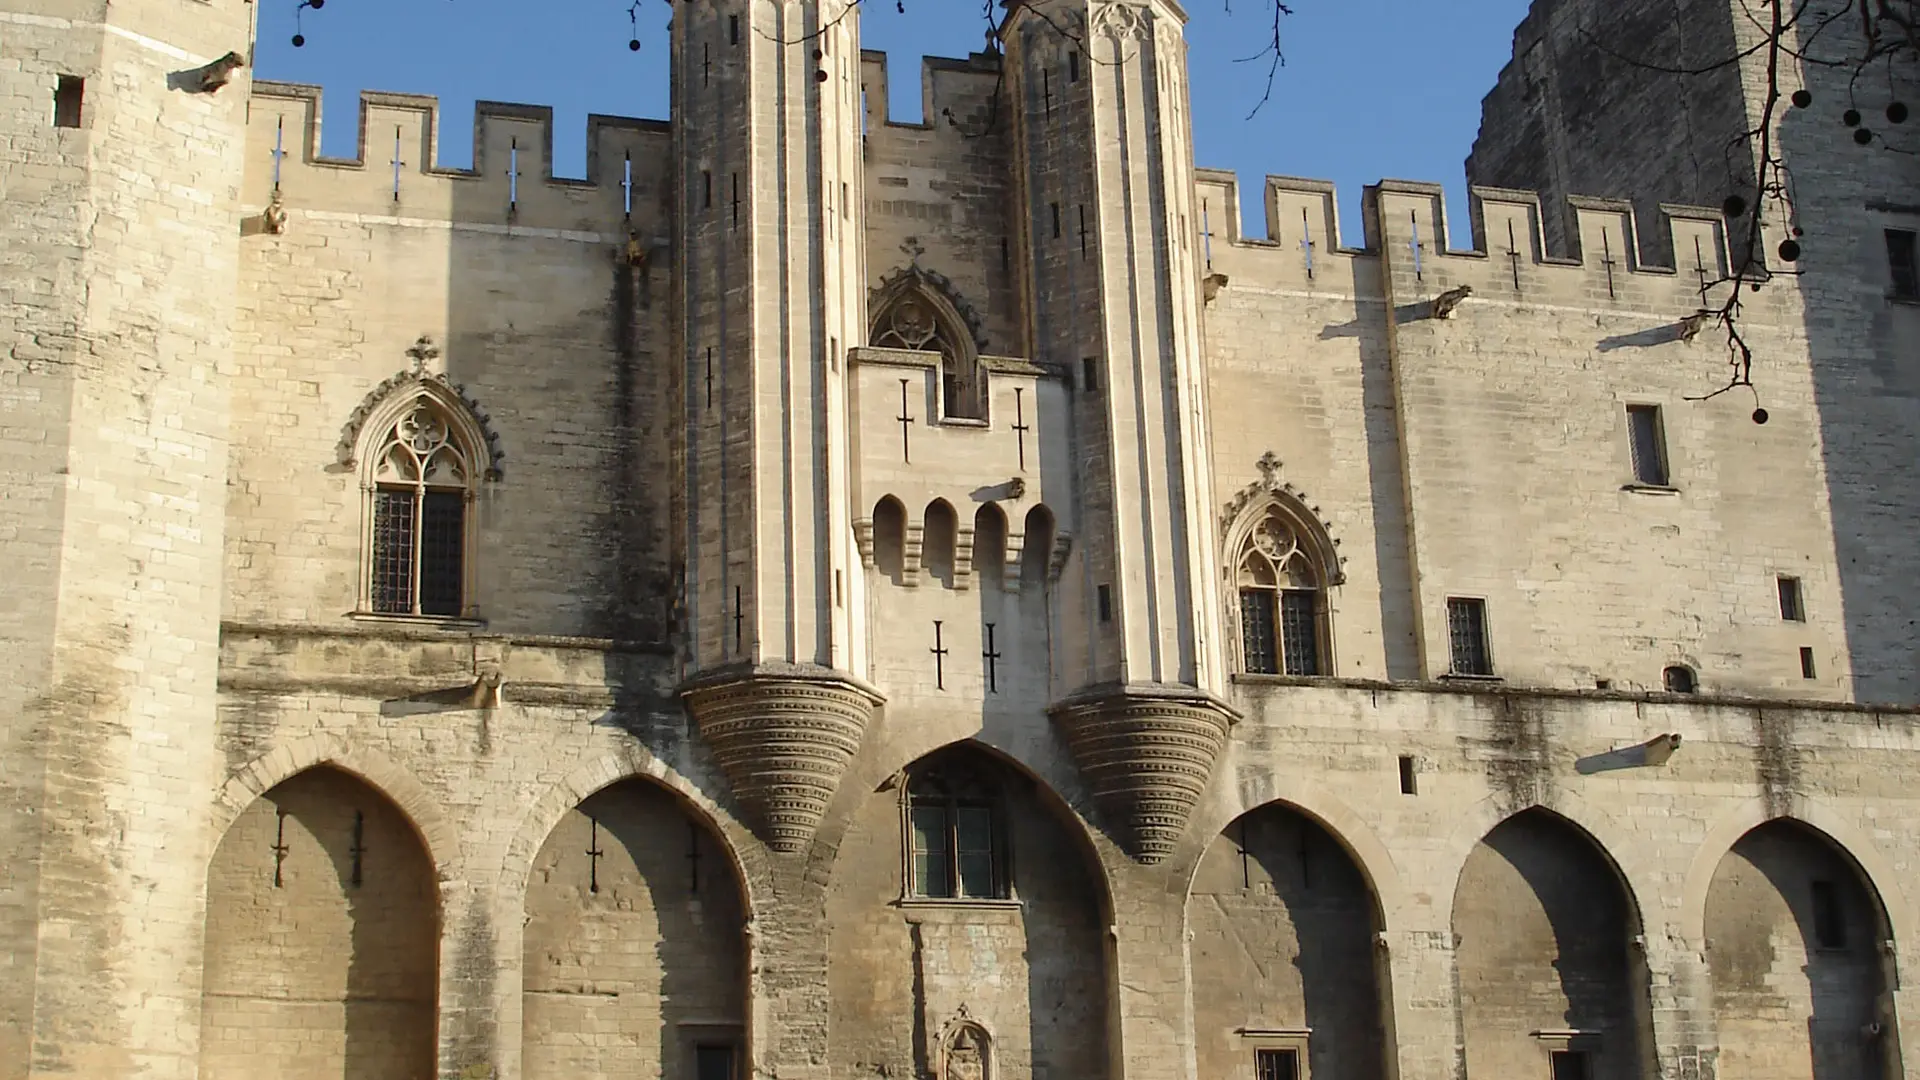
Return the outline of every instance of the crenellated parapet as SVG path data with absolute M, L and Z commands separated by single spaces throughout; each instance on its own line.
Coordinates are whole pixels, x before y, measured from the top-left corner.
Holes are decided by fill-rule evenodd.
M 671 180 L 669 125 L 662 121 L 595 115 L 588 116 L 586 176 L 577 180 L 553 175 L 553 113 L 550 107 L 487 102 L 476 104 L 472 167 L 455 169 L 440 164 L 441 115 L 438 99 L 430 96 L 372 92 L 361 93 L 357 147 L 352 158 L 327 157 L 321 150 L 322 90 L 317 86 L 255 81 L 247 135 L 247 169 L 241 201 L 251 215 L 269 207 L 300 212 L 383 216 L 459 224 L 619 235 L 638 230 L 647 244 L 664 240 Z
M 1379 264 L 1383 254 L 1434 293 L 1467 285 L 1476 300 L 1538 301 L 1673 312 L 1676 320 L 1710 304 L 1729 269 L 1725 224 L 1719 209 L 1662 204 L 1654 221 L 1625 201 L 1584 196 L 1567 200 L 1572 231 L 1566 244 L 1550 246 L 1542 201 L 1535 193 L 1488 187 L 1472 188 L 1462 231 L 1438 184 L 1390 180 L 1368 187 L 1357 245 L 1351 223 L 1341 221 L 1335 185 L 1324 181 L 1269 175 L 1261 191 L 1267 239 L 1246 239 L 1239 234 L 1241 188 L 1232 173 L 1202 169 L 1196 174 L 1201 210 L 1200 228 L 1209 298 L 1238 283 L 1384 296 Z M 1658 265 L 1642 256 L 1648 248 L 1674 252 L 1673 265 Z M 1660 244 L 1642 243 L 1656 229 Z

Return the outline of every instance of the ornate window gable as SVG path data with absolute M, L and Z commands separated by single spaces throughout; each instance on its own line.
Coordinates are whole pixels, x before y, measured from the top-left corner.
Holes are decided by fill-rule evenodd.
M 875 313 L 868 340 L 876 347 L 940 353 L 942 357 L 941 412 L 946 419 L 985 420 L 984 374 L 978 357 L 985 343 L 977 315 L 959 299 L 946 278 L 911 265 L 888 276 L 870 298 L 869 307 Z
M 1227 618 L 1239 643 L 1238 670 L 1251 673 L 1315 676 L 1333 673 L 1327 589 L 1345 581 L 1337 542 L 1317 513 L 1296 489 L 1278 480 L 1280 461 L 1270 452 L 1259 461 L 1263 479 L 1243 489 L 1229 505 L 1222 525 L 1226 540 L 1224 568 L 1230 600 Z
M 475 617 L 474 594 L 477 521 L 472 507 L 483 482 L 500 479 L 498 442 L 470 401 L 443 377 L 415 371 L 387 380 L 350 420 L 350 452 L 342 463 L 358 472 L 363 503 L 362 566 L 356 610 L 364 614 L 447 619 Z

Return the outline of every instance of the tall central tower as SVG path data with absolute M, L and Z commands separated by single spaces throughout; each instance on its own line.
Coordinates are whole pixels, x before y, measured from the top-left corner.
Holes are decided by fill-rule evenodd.
M 1169 0 L 1021 0 L 1004 27 L 1015 101 L 1016 152 L 1023 186 L 1035 357 L 1077 375 L 1074 425 L 1081 461 L 1078 514 L 1083 537 L 1078 611 L 1069 611 L 1061 666 L 1076 689 L 1054 712 L 1103 810 L 1121 829 L 1134 856 L 1152 863 L 1172 850 L 1224 744 L 1233 713 L 1220 701 L 1224 662 L 1211 633 L 1220 620 L 1200 329 L 1200 304 L 1183 12 Z
M 674 21 L 673 127 L 677 138 L 679 310 L 685 416 L 681 474 L 685 517 L 683 651 L 687 702 L 749 816 L 776 851 L 805 847 L 858 744 L 876 696 L 845 673 L 865 667 L 865 637 L 849 594 L 853 574 L 844 353 L 865 336 L 857 15 L 845 0 L 702 0 L 678 6 Z

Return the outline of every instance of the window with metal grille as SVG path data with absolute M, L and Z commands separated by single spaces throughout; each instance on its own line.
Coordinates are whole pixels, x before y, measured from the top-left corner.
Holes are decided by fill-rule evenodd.
M 465 613 L 469 533 L 467 506 L 476 469 L 475 454 L 437 402 L 424 395 L 410 403 L 388 428 L 373 460 L 368 595 L 369 610 L 383 614 L 459 617 Z
M 1590 1059 L 1587 1051 L 1571 1050 L 1553 1050 L 1550 1055 L 1551 1080 L 1590 1080 Z
M 1801 593 L 1801 584 L 1798 578 L 1784 575 L 1777 578 L 1777 586 L 1780 615 L 1783 620 L 1799 622 L 1805 621 Z
M 1906 300 L 1920 300 L 1920 256 L 1920 248 L 1914 231 L 1889 229 L 1884 232 L 1890 276 L 1891 294 L 1894 298 Z
M 1241 590 L 1241 615 L 1243 646 L 1243 665 L 1246 672 L 1258 674 L 1277 674 L 1279 670 L 1278 643 L 1274 618 L 1273 592 L 1267 589 L 1250 588 Z
M 1633 474 L 1637 483 L 1655 486 L 1667 486 L 1670 480 L 1659 407 L 1650 405 L 1627 405 Z
M 1313 676 L 1320 674 L 1317 616 L 1317 592 L 1313 590 L 1289 589 L 1280 593 L 1282 653 L 1286 675 Z
M 1258 1049 L 1256 1053 L 1256 1080 L 1299 1080 L 1299 1058 L 1298 1051 L 1294 1049 Z
M 1275 504 L 1258 517 L 1240 544 L 1237 571 L 1239 584 L 1242 669 L 1250 674 L 1324 675 L 1325 612 L 1320 571 L 1303 544 L 1300 524 Z
M 1005 899 L 1009 894 L 996 791 L 962 766 L 950 763 L 924 768 L 910 779 L 908 789 L 909 896 L 938 899 Z
M 1484 600 L 1472 598 L 1448 598 L 1447 607 L 1451 665 L 1451 672 L 1459 675 L 1488 676 L 1493 674 L 1486 632 Z

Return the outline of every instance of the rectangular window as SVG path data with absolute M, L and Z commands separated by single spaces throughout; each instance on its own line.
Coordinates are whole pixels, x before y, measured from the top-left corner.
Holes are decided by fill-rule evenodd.
M 1835 882 L 1827 880 L 1815 880 L 1811 882 L 1812 920 L 1817 945 L 1822 948 L 1837 949 L 1846 947 L 1847 941 L 1846 928 L 1838 898 Z
M 1403 755 L 1398 758 L 1401 793 L 1405 795 L 1417 795 L 1417 780 L 1415 760 L 1412 756 Z
M 1565 1050 L 1555 1050 L 1550 1053 L 1551 1080 L 1590 1080 L 1590 1063 L 1587 1051 Z
M 1469 598 L 1448 598 L 1447 607 L 1451 668 L 1453 674 L 1479 676 L 1489 676 L 1493 674 L 1486 632 L 1484 600 Z
M 1316 676 L 1321 674 L 1317 625 L 1317 592 L 1312 590 L 1284 590 L 1280 598 L 1280 616 L 1283 658 L 1286 674 L 1298 676 Z
M 992 811 L 989 807 L 961 805 L 955 809 L 955 831 L 958 877 L 958 895 L 967 898 L 992 898 L 998 896 L 995 879 Z
M 1244 668 L 1248 673 L 1277 674 L 1279 669 L 1273 593 L 1266 589 L 1243 589 L 1240 594 Z
M 1670 481 L 1659 407 L 1650 405 L 1627 405 L 1633 474 L 1637 483 L 1655 486 L 1667 486 Z
M 1083 357 L 1082 368 L 1082 389 L 1088 392 L 1097 392 L 1100 387 L 1097 357 Z
M 374 612 L 392 614 L 412 614 L 412 576 L 415 537 L 414 524 L 416 499 L 413 491 L 381 489 L 374 494 L 374 512 L 371 579 L 371 599 Z
M 58 76 L 54 97 L 54 113 L 53 122 L 56 127 L 69 128 L 79 128 L 81 124 L 85 80 L 81 77 L 65 74 Z
M 1080 68 L 1079 57 L 1077 51 L 1069 51 L 1068 57 L 1069 67 L 1069 78 L 1070 82 L 1077 82 L 1080 75 Z
M 1059 203 L 1050 203 L 1052 231 L 1052 238 L 1058 238 L 1061 236 L 1061 221 Z
M 733 1046 L 709 1045 L 696 1046 L 696 1080 L 735 1080 L 735 1065 L 736 1055 Z
M 729 32 L 730 44 L 738 45 L 739 41 L 739 15 L 729 15 Z
M 1098 615 L 1101 622 L 1109 622 L 1112 618 L 1111 589 L 1108 584 L 1100 584 L 1097 590 Z
M 913 881 L 912 894 L 925 897 L 952 897 L 953 889 L 949 875 L 950 853 L 947 843 L 947 816 L 943 806 L 917 806 L 910 809 L 911 847 Z
M 427 491 L 422 506 L 420 552 L 420 610 L 423 615 L 458 616 L 462 614 L 464 523 L 465 493 L 458 491 Z
M 1811 680 L 1817 678 L 1813 649 L 1809 647 L 1800 647 L 1799 652 L 1800 663 L 1803 679 Z
M 1777 586 L 1781 619 L 1788 621 L 1805 622 L 1805 617 L 1802 605 L 1801 584 L 1798 578 L 1784 575 L 1777 578 Z
M 1293 1049 L 1261 1049 L 1256 1051 L 1256 1080 L 1299 1080 L 1299 1066 L 1298 1051 Z
M 703 208 L 711 208 L 712 202 L 712 175 L 710 171 L 703 170 L 702 174 L 703 184 Z
M 1920 300 L 1920 253 L 1915 231 L 1887 229 L 1884 235 L 1890 274 L 1891 294 L 1894 298 L 1906 300 Z

